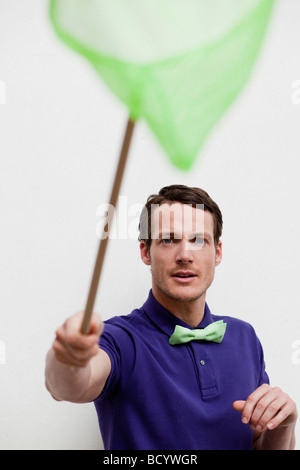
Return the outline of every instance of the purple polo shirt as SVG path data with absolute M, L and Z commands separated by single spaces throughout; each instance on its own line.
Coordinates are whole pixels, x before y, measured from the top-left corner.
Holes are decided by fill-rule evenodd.
M 215 321 L 223 319 L 227 324 L 225 335 L 221 343 L 208 342 L 199 340 L 173 346 L 169 344 L 169 338 L 172 334 L 176 324 L 190 328 L 158 303 L 150 290 L 148 299 L 140 309 L 135 309 L 131 314 L 112 318 L 105 322 L 104 331 L 100 341 L 100 347 L 107 352 L 111 360 L 112 369 L 104 389 L 95 402 L 101 432 L 105 449 L 110 450 L 169 450 L 252 449 L 252 432 L 249 427 L 241 422 L 241 413 L 233 409 L 232 404 L 235 400 L 245 400 L 259 385 L 270 382 L 265 371 L 262 347 L 251 325 L 233 317 L 212 315 L 206 303 L 204 317 L 198 328 L 202 328 Z

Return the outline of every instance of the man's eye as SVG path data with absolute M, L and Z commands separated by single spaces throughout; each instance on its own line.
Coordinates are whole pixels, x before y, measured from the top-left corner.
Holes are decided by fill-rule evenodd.
M 204 244 L 205 241 L 204 238 L 200 237 L 196 237 L 196 243 L 199 244 Z
M 163 243 L 166 244 L 171 244 L 172 243 L 172 239 L 170 238 L 169 238 L 162 239 Z

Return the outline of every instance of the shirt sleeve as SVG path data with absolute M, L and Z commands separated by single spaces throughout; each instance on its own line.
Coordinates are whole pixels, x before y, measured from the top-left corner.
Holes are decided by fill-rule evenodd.
M 258 338 L 257 337 L 258 349 L 260 360 L 260 373 L 258 383 L 258 387 L 262 385 L 263 384 L 268 384 L 270 383 L 268 375 L 266 371 L 265 365 L 264 354 L 262 346 Z
M 99 345 L 101 349 L 105 351 L 108 355 L 110 359 L 111 363 L 111 370 L 110 374 L 102 391 L 99 397 L 100 400 L 106 398 L 112 394 L 116 388 L 119 382 L 121 369 L 120 371 L 121 356 L 120 351 L 118 345 L 116 341 L 117 333 L 117 328 L 105 322 L 104 326 L 104 330 L 100 338 Z

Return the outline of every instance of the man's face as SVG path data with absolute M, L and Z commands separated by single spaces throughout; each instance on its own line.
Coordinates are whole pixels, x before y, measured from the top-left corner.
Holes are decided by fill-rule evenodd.
M 216 247 L 214 241 L 214 225 L 213 216 L 207 211 L 179 203 L 175 203 L 170 205 L 165 203 L 155 209 L 152 215 L 152 221 L 151 232 L 152 240 L 149 253 L 143 241 L 140 246 L 142 259 L 144 263 L 151 266 L 152 278 L 152 288 L 154 296 L 160 301 L 171 299 L 184 302 L 195 301 L 204 294 L 213 281 L 215 268 L 222 260 L 222 246 L 220 241 Z

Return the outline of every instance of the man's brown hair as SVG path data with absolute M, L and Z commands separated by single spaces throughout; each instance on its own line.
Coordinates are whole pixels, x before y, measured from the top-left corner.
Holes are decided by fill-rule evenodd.
M 161 189 L 158 194 L 153 194 L 149 196 L 145 205 L 141 213 L 139 227 L 140 234 L 139 235 L 139 241 L 144 240 L 148 250 L 150 249 L 151 243 L 151 205 L 160 205 L 164 203 L 179 203 L 191 205 L 193 207 L 200 205 L 204 205 L 204 210 L 209 212 L 212 214 L 214 222 L 214 243 L 217 245 L 221 236 L 223 224 L 222 214 L 218 206 L 210 197 L 207 192 L 200 188 L 194 187 L 190 187 L 183 185 L 169 185 L 171 186 L 166 186 Z

